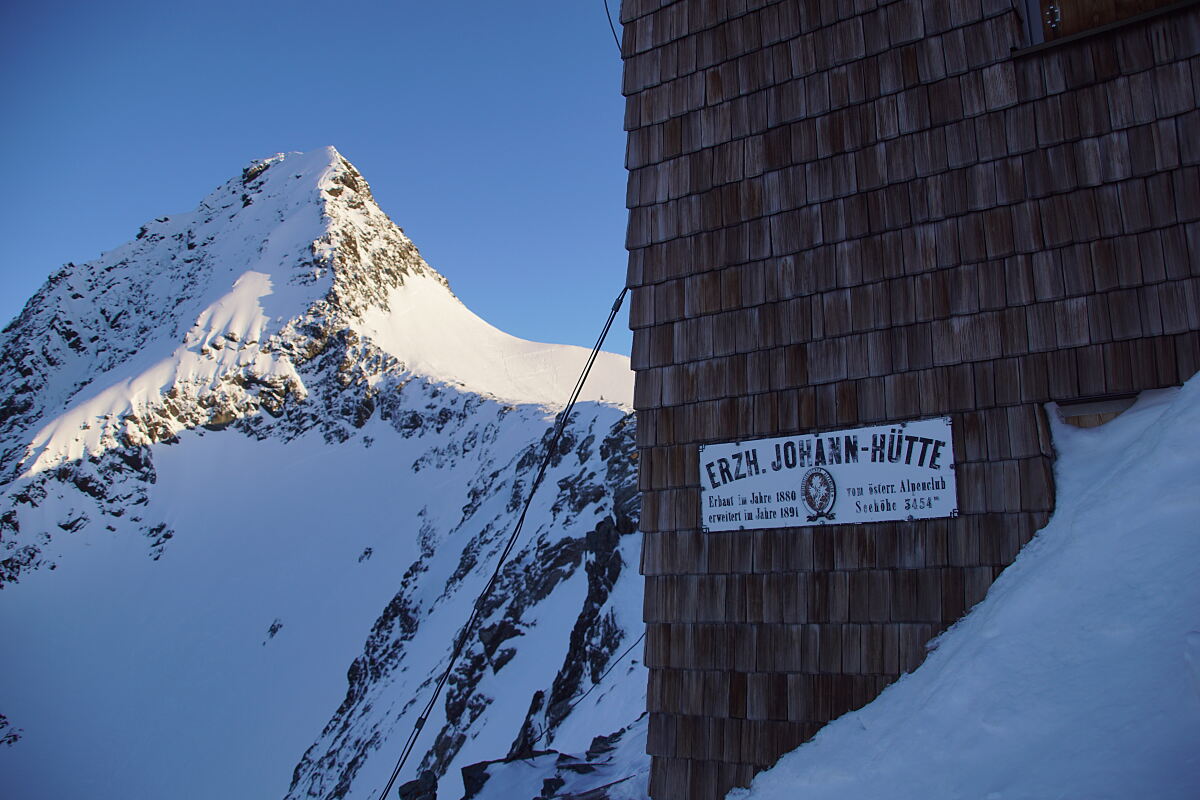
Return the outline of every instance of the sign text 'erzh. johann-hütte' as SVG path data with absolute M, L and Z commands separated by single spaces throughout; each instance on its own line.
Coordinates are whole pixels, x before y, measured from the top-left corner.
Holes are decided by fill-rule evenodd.
M 700 446 L 700 478 L 703 527 L 710 531 L 872 522 L 957 516 L 957 497 L 950 418 L 946 417 L 814 434 Z

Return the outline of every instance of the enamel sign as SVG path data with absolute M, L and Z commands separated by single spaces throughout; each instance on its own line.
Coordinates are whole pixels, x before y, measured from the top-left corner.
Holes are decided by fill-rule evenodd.
M 702 525 L 706 531 L 860 523 L 958 516 L 950 417 L 945 417 L 813 434 L 699 446 Z

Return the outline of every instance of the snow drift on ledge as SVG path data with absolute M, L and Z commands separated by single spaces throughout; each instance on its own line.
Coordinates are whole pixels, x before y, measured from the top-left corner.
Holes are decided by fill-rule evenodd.
M 1044 800 L 1052 798 L 1192 800 L 1200 796 L 1200 377 L 1180 389 L 1146 394 L 1134 407 L 1100 429 L 1086 430 L 1055 424 L 1057 509 L 1051 521 L 1000 576 L 983 602 L 936 641 L 927 661 L 863 709 L 841 717 L 757 779 L 749 790 L 735 790 L 728 797 L 761 800 L 880 798 L 895 800 Z

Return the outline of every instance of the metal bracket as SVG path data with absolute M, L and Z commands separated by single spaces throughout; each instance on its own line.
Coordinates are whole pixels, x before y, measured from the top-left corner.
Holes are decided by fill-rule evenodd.
M 1050 3 L 1046 5 L 1043 14 L 1043 18 L 1047 27 L 1052 30 L 1056 30 L 1060 27 L 1062 19 L 1061 7 L 1056 3 Z

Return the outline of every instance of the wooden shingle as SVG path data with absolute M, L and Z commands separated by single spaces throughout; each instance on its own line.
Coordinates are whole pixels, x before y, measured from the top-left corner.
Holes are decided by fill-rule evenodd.
M 917 2 L 925 33 L 896 46 L 887 20 L 904 6 L 630 2 L 625 33 L 629 184 L 630 304 L 641 471 L 648 636 L 654 760 L 650 790 L 657 797 L 723 790 L 837 713 L 861 704 L 924 655 L 924 642 L 976 601 L 1053 508 L 1052 445 L 1040 403 L 1177 383 L 1200 365 L 1200 263 L 1199 136 L 1193 70 L 1176 51 L 1186 39 L 1179 26 L 1143 25 L 1009 58 L 1019 25 L 1009 4 L 971 0 L 942 4 Z M 936 521 L 704 534 L 698 530 L 697 444 L 954 413 L 960 518 Z M 736 625 L 759 632 L 738 644 Z M 738 714 L 737 725 L 714 722 Z

